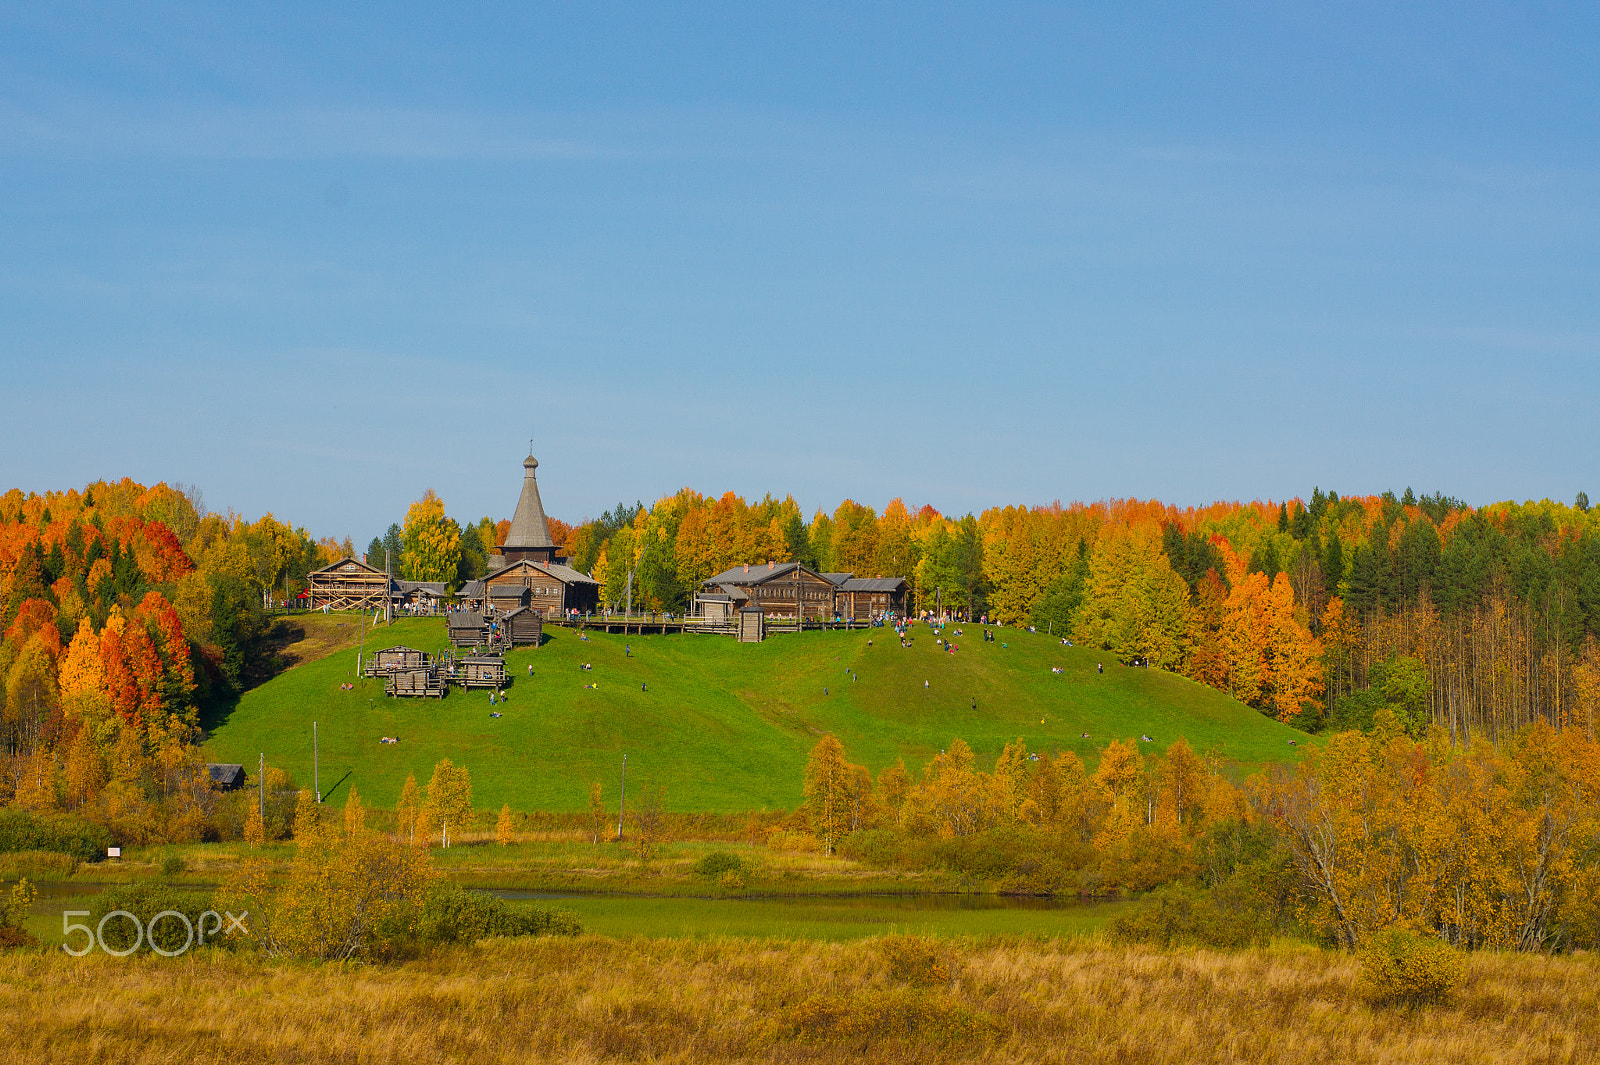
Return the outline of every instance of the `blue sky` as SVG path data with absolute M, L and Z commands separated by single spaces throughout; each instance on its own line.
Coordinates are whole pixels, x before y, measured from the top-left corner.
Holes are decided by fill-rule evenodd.
M 1483 501 L 1592 493 L 1600 371 L 1600 8 L 1550 5 L 698 5 L 521 5 L 442 13 L 438 5 L 0 5 L 0 366 L 8 399 L 0 426 L 0 484 L 42 491 L 118 475 L 199 483 L 212 509 L 277 516 L 363 544 L 431 485 L 457 517 L 509 516 L 530 435 L 549 512 L 570 521 L 688 485 L 707 493 L 794 494 L 808 510 L 850 497 L 880 506 L 895 495 L 944 510 L 1130 495 L 1187 503 L 1412 487 Z

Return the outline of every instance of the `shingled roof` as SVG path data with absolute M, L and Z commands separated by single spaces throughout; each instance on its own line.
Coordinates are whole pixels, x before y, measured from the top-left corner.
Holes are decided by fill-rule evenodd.
M 893 593 L 906 586 L 906 581 L 902 578 L 851 578 L 842 583 L 840 590 L 846 592 L 886 592 Z
M 505 541 L 501 548 L 525 549 L 554 547 L 536 481 L 535 471 L 539 462 L 530 454 L 524 462 L 525 476 L 522 491 Z
M 798 562 L 782 562 L 770 564 L 754 564 L 747 566 L 738 566 L 707 579 L 704 584 L 732 585 L 736 586 L 760 583 L 789 574 L 798 568 L 805 568 Z
M 307 576 L 340 573 L 353 573 L 362 572 L 372 574 L 381 574 L 385 572 L 351 556 L 346 556 L 336 562 L 317 570 L 311 571 Z
M 597 580 L 570 567 L 562 564 L 527 559 L 516 561 L 490 572 L 485 579 L 489 580 L 525 564 L 566 584 L 600 584 Z M 490 585 L 492 595 L 492 589 L 497 586 Z
M 442 598 L 448 595 L 448 585 L 444 582 L 427 582 L 398 580 L 393 582 L 396 590 L 401 593 L 422 593 Z

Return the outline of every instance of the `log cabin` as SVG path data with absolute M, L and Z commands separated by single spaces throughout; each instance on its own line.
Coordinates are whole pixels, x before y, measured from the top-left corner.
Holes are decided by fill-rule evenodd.
M 517 604 L 506 611 L 525 605 L 543 618 L 555 618 L 575 609 L 582 613 L 593 611 L 598 605 L 600 585 L 594 579 L 563 564 L 522 559 L 489 574 L 485 581 L 490 604 L 501 609 L 501 602 Z
M 769 563 L 736 567 L 704 581 L 702 591 L 712 598 L 703 605 L 697 600 L 695 610 L 703 616 L 707 607 L 723 615 L 755 605 L 769 619 L 784 618 L 792 620 L 799 616 L 817 621 L 834 617 L 836 585 L 826 577 L 797 562 Z
M 540 614 L 530 607 L 523 607 L 506 615 L 501 619 L 508 640 L 513 647 L 530 645 L 538 648 L 542 642 L 543 619 Z
M 477 647 L 487 642 L 489 634 L 489 624 L 482 611 L 470 610 L 454 610 L 447 613 L 447 627 L 449 640 L 453 646 L 458 648 Z
M 851 576 L 840 583 L 837 598 L 837 612 L 841 617 L 851 620 L 870 620 L 878 618 L 889 612 L 904 614 L 906 606 L 907 582 L 901 578 L 858 578 Z
M 888 612 L 903 614 L 907 606 L 907 582 L 901 578 L 857 578 L 853 573 L 816 573 L 798 562 L 769 563 L 739 566 L 707 579 L 696 595 L 693 610 L 699 616 L 720 621 L 730 620 L 754 603 L 767 618 L 795 618 L 797 601 L 807 620 L 837 618 L 853 621 L 876 620 Z

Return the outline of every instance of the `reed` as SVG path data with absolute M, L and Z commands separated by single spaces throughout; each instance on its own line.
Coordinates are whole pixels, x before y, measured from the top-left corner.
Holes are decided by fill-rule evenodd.
M 1349 955 L 1292 947 L 1232 953 L 1114 947 L 1097 940 L 904 941 L 881 938 L 843 942 L 586 938 L 490 940 L 395 966 L 269 964 L 255 958 L 222 954 L 124 960 L 39 953 L 0 956 L 0 1015 L 7 1019 L 0 1061 L 51 1062 L 473 1062 L 839 1062 L 1117 1062 L 1198 1065 L 1209 1062 L 1572 1063 L 1600 1060 L 1600 962 L 1595 958 L 1479 953 L 1466 956 L 1459 992 L 1446 1007 L 1374 1009 L 1359 995 L 1359 964 Z

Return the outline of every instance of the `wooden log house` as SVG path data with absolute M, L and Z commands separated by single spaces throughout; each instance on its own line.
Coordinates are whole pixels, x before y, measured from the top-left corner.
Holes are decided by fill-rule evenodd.
M 726 596 L 731 608 L 740 610 L 754 604 L 768 620 L 781 618 L 793 621 L 797 618 L 824 620 L 834 617 L 837 586 L 825 576 L 797 562 L 769 563 L 736 567 L 705 581 L 702 588 L 708 596 Z M 719 599 L 712 599 L 704 605 L 719 604 L 711 609 L 722 611 Z M 696 610 L 704 616 L 704 609 L 697 600 Z
M 890 611 L 903 615 L 906 607 L 907 583 L 903 578 L 858 578 L 851 576 L 840 583 L 837 598 L 837 613 L 847 620 L 872 620 Z
M 592 578 L 560 563 L 539 562 L 523 559 L 507 564 L 485 578 L 490 605 L 509 611 L 525 605 L 542 618 L 555 618 L 574 609 L 588 613 L 598 606 L 600 584 Z

